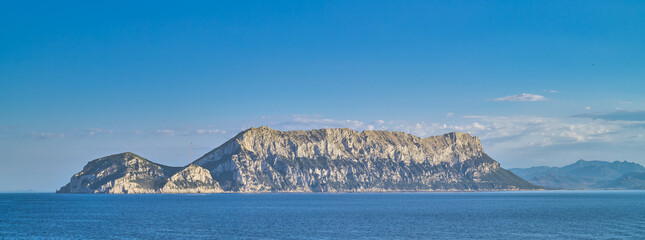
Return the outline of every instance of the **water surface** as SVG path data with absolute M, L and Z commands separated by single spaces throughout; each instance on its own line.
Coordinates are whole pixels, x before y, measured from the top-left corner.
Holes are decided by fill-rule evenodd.
M 531 191 L 524 192 L 440 193 L 398 193 L 304 194 L 290 193 L 268 194 L 216 194 L 194 195 L 159 194 L 139 195 L 39 194 L 0 194 L 0 239 L 24 238 L 37 239 L 178 239 L 276 239 L 391 239 L 396 238 L 429 239 L 626 239 L 645 238 L 645 191 Z

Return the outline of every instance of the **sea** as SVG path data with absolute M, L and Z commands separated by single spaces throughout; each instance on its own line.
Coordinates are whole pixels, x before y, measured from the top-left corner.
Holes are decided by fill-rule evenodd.
M 15 193 L 0 193 L 0 239 L 645 239 L 645 191 L 518 191 L 510 192 L 377 193 L 272 193 L 250 194 L 146 194 L 124 195 L 93 194 Z

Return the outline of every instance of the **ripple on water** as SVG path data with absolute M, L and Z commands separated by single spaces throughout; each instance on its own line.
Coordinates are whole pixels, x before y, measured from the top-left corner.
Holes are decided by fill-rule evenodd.
M 560 239 L 564 238 L 605 239 L 631 239 L 645 236 L 645 191 L 597 191 L 589 192 L 543 191 L 539 192 L 456 193 L 370 193 L 348 194 L 223 194 L 201 195 L 118 195 L 48 194 L 0 194 L 0 238 L 61 239 L 82 239 L 108 238 L 131 239 L 175 239 L 180 238 L 203 239 L 225 239 L 248 238 L 265 239 L 286 238 L 325 239 L 352 238 L 389 238 L 423 239 L 432 238 L 488 239 Z

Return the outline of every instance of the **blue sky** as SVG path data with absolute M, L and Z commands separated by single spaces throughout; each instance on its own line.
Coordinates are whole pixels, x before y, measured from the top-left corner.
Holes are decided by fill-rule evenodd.
M 505 167 L 525 167 L 537 165 L 563 166 L 579 159 L 624 160 L 645 164 L 645 27 L 645 2 L 639 1 L 268 1 L 143 2 L 95 2 L 1 1 L 0 10 L 0 82 L 0 191 L 53 191 L 68 181 L 88 160 L 128 150 L 165 165 L 183 165 L 191 161 L 190 146 L 193 142 L 193 159 L 214 148 L 247 127 L 264 125 L 283 130 L 340 127 L 402 131 L 424 137 L 454 131 L 469 132 L 481 138 L 486 151 Z

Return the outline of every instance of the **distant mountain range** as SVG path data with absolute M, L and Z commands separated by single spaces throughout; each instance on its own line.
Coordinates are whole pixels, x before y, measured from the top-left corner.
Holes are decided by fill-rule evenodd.
M 572 164 L 562 167 L 545 167 L 545 166 L 526 168 L 517 168 L 509 169 L 510 171 L 536 185 L 551 189 L 645 189 L 645 168 L 639 164 L 625 161 L 621 162 L 617 161 L 612 162 L 602 161 L 590 161 L 580 160 Z
M 82 171 L 74 175 L 68 184 L 59 189 L 57 193 L 206 193 L 229 192 L 368 192 L 391 191 L 473 191 L 541 189 L 504 169 L 484 152 L 479 139 L 468 134 L 455 132 L 433 137 L 422 138 L 401 132 L 375 131 L 358 132 L 350 129 L 324 129 L 305 131 L 281 131 L 261 127 L 246 130 L 185 167 L 171 167 L 158 164 L 132 153 L 123 153 L 100 158 L 89 162 Z

